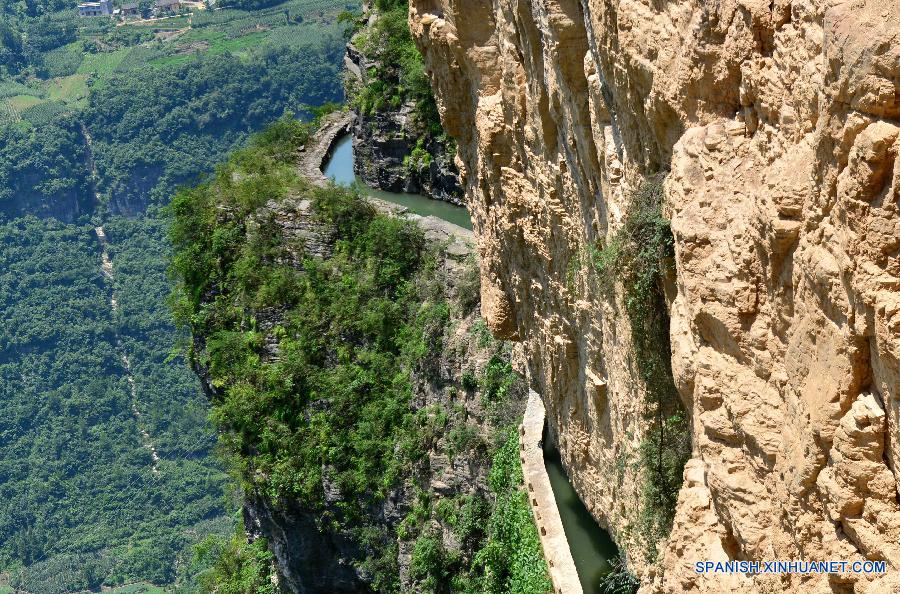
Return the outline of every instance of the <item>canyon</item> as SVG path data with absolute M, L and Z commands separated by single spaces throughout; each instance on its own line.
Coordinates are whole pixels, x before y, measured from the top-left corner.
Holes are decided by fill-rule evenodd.
M 544 400 L 549 425 L 575 489 L 599 523 L 609 531 L 642 581 L 642 592 L 893 592 L 900 589 L 900 432 L 900 17 L 892 0 L 840 2 L 821 0 L 727 0 L 711 3 L 695 0 L 412 0 L 408 19 L 431 78 L 444 128 L 458 143 L 457 165 L 473 221 L 481 270 L 481 312 L 495 337 L 520 342 L 527 382 Z M 689 419 L 691 447 L 669 535 L 649 547 L 638 535 L 645 470 L 639 462 L 648 427 L 643 405 L 647 389 L 635 358 L 626 287 L 603 290 L 609 270 L 588 264 L 626 225 L 642 187 L 662 178 L 662 214 L 670 221 L 675 256 L 663 279 L 672 380 Z M 885 574 L 699 575 L 693 562 L 729 560 L 885 560 Z

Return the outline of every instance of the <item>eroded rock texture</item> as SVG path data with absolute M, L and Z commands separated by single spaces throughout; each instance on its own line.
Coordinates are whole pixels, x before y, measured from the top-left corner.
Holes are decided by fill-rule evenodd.
M 409 21 L 431 72 L 445 127 L 459 142 L 459 162 L 482 256 L 482 310 L 495 335 L 524 341 L 532 384 L 542 395 L 575 487 L 599 521 L 610 529 L 642 575 L 646 592 L 900 592 L 900 393 L 900 12 L 895 0 L 581 0 L 412 0 Z M 582 264 L 588 248 L 619 227 L 632 194 L 644 176 L 666 170 L 665 199 L 676 242 L 676 274 L 669 297 L 675 383 L 691 415 L 694 459 L 688 464 L 673 531 L 656 566 L 649 566 L 628 532 L 637 511 L 637 446 L 641 437 L 641 391 L 629 349 L 630 338 L 621 303 L 603 299 L 596 271 Z M 698 577 L 691 564 L 698 559 L 886 560 L 886 575 Z

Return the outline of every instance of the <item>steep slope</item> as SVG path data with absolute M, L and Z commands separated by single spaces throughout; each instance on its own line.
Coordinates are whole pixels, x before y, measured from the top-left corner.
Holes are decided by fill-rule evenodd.
M 834 3 L 822 0 L 624 1 L 413 0 L 409 20 L 433 80 L 444 126 L 457 141 L 482 264 L 482 312 L 495 335 L 524 342 L 531 383 L 543 396 L 561 451 L 582 499 L 628 552 L 648 591 L 788 591 L 880 592 L 900 588 L 900 507 L 898 501 L 900 346 L 900 160 L 900 18 L 889 0 Z M 633 274 L 619 274 L 613 293 L 603 289 L 611 271 L 610 246 L 618 245 L 652 175 L 666 173 L 661 204 L 673 232 L 674 267 L 663 267 L 655 285 L 665 290 L 670 337 L 672 379 L 690 418 L 692 450 L 677 503 L 673 528 L 656 564 L 651 539 L 640 537 L 648 470 L 641 453 L 654 425 L 645 418 L 648 389 L 634 330 Z M 709 559 L 886 560 L 887 574 L 698 576 L 692 562 Z
M 242 479 L 245 527 L 252 540 L 263 538 L 275 562 L 275 580 L 289 592 L 417 592 L 502 593 L 511 580 L 523 594 L 542 594 L 550 585 L 519 468 L 517 426 L 525 404 L 525 386 L 510 364 L 510 345 L 493 340 L 477 313 L 478 275 L 471 253 L 471 233 L 437 219 L 390 216 L 348 189 L 298 175 L 295 159 L 319 164 L 328 146 L 304 124 L 284 118 L 232 157 L 211 182 L 179 193 L 173 201 L 175 265 L 181 285 L 179 310 L 194 332 L 191 360 L 213 405 L 213 414 Z M 325 121 L 319 131 L 330 140 L 351 119 L 338 112 Z M 225 570 L 211 584 L 209 591 L 224 591 L 231 582 Z
M 454 159 L 456 146 L 442 130 L 435 103 L 420 56 L 411 37 L 406 17 L 408 3 L 404 0 L 382 0 L 373 6 L 367 2 L 357 24 L 358 30 L 348 43 L 345 61 L 347 95 L 357 117 L 353 126 L 354 170 L 363 182 L 370 187 L 396 192 L 420 193 L 431 198 L 461 205 L 463 196 Z

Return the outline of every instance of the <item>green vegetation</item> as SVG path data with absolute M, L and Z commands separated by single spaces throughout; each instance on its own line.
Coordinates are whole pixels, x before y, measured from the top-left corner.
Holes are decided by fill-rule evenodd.
M 310 187 L 287 161 L 308 135 L 309 127 L 286 118 L 255 139 L 247 149 L 237 152 L 209 183 L 179 193 L 172 202 L 172 238 L 177 251 L 173 265 L 180 283 L 179 314 L 205 342 L 205 350 L 192 352 L 193 361 L 209 369 L 216 421 L 229 431 L 226 438 L 230 450 L 242 455 L 243 476 L 276 500 L 287 495 L 309 509 L 322 508 L 322 523 L 336 522 L 360 535 L 375 531 L 374 539 L 386 557 L 375 562 L 385 589 L 398 577 L 387 534 L 366 515 L 366 503 L 379 500 L 424 449 L 416 434 L 420 419 L 409 410 L 410 384 L 402 363 L 429 348 L 422 327 L 439 307 L 413 277 L 427 274 L 433 258 L 414 224 L 380 215 L 360 197 L 339 187 L 323 190 Z M 321 223 L 335 229 L 339 239 L 332 255 L 325 262 L 310 256 L 303 247 L 282 238 L 269 203 L 299 196 L 310 198 Z M 324 464 L 343 496 L 337 518 L 323 508 L 322 475 Z M 276 340 L 277 348 L 267 347 L 269 337 Z M 287 264 L 299 260 L 299 269 Z M 206 301 L 212 290 L 217 298 Z
M 437 108 L 424 67 L 422 58 L 412 38 L 407 22 L 408 0 L 376 0 L 377 19 L 374 26 L 356 35 L 353 41 L 364 55 L 375 61 L 376 65 L 367 75 L 368 84 L 354 91 L 353 102 L 362 113 L 371 114 L 378 111 L 398 108 L 407 101 L 412 101 L 416 107 L 416 114 L 422 129 L 432 137 L 440 136 L 442 131 Z
M 166 274 L 169 246 L 153 205 L 139 221 L 110 216 L 110 212 L 142 213 L 150 204 L 165 204 L 176 185 L 211 171 L 224 154 L 288 109 L 305 114 L 306 108 L 342 97 L 339 73 L 343 54 L 343 27 L 335 16 L 346 4 L 334 0 L 294 0 L 260 11 L 216 11 L 216 17 L 189 29 L 188 18 L 168 19 L 157 26 L 115 25 L 110 19 L 78 19 L 72 1 L 32 0 L 0 5 L 0 307 L 8 323 L 0 328 L 0 401 L 7 413 L 0 423 L 0 576 L 9 574 L 11 586 L 32 592 L 64 592 L 99 587 L 120 587 L 123 593 L 173 585 L 191 591 L 196 585 L 194 575 L 207 569 L 204 562 L 193 560 L 193 546 L 208 534 L 232 534 L 233 520 L 225 515 L 223 490 L 228 478 L 210 456 L 216 440 L 207 419 L 208 406 L 183 358 L 171 353 L 176 342 L 186 338 L 175 333 L 166 303 L 170 290 Z M 110 311 L 109 288 L 100 274 L 99 246 L 88 219 L 105 222 L 119 311 Z M 11 217 L 32 213 L 75 222 L 72 224 Z M 127 354 L 135 391 L 134 399 L 121 355 Z M 157 475 L 146 440 L 160 456 Z M 97 178 L 91 175 L 91 159 L 97 165 Z M 99 204 L 93 200 L 94 185 L 99 190 Z
M 265 487 L 272 498 L 289 495 L 312 507 L 321 503 L 321 467 L 325 459 L 334 465 L 338 483 L 348 499 L 371 490 L 381 492 L 397 473 L 391 446 L 410 387 L 398 377 L 402 346 L 413 329 L 410 325 L 419 306 L 408 278 L 424 264 L 424 241 L 412 224 L 377 215 L 365 201 L 341 189 L 316 190 L 296 175 L 292 166 L 270 156 L 304 140 L 309 129 L 296 121 L 282 120 L 220 169 L 213 182 L 179 193 L 171 203 L 175 218 L 172 235 L 177 251 L 174 266 L 182 285 L 181 315 L 189 316 L 194 334 L 206 338 L 206 350 L 193 353 L 194 360 L 209 368 L 212 384 L 219 392 L 215 400 L 215 416 L 222 425 L 233 429 L 232 445 L 237 452 L 258 451 L 253 464 L 266 476 Z M 309 197 L 323 223 L 336 226 L 341 240 L 325 264 L 282 241 L 272 214 L 261 210 L 267 202 L 299 194 Z M 267 357 L 259 319 L 267 309 L 289 307 L 291 314 L 277 321 L 278 357 Z M 301 413 L 306 405 L 322 400 L 326 408 L 307 421 Z M 285 263 L 296 257 L 303 262 L 302 272 Z M 210 304 L 201 300 L 210 290 L 219 296 Z M 308 457 L 287 456 L 301 445 Z
M 272 570 L 273 556 L 268 550 L 265 539 L 258 539 L 248 544 L 243 522 L 240 522 L 235 533 L 229 540 L 214 536 L 208 537 L 196 547 L 196 557 L 193 563 L 209 567 L 198 576 L 199 594 L 278 594 L 279 591 L 272 580 Z
M 471 592 L 523 594 L 539 594 L 552 589 L 537 532 L 525 491 L 519 488 L 523 481 L 521 466 L 519 462 L 519 437 L 515 427 L 510 427 L 506 441 L 494 456 L 489 478 L 489 485 L 496 498 L 496 503 L 488 521 L 487 540 L 484 546 L 475 556 L 475 567 L 484 567 L 484 573 L 478 588 Z
M 0 204 L 14 200 L 59 200 L 86 203 L 88 176 L 84 167 L 85 149 L 77 126 L 61 122 L 27 132 L 13 126 L 0 126 Z
M 340 47 L 334 46 L 326 49 L 313 47 L 273 48 L 255 54 L 245 61 L 229 54 L 195 58 L 188 63 L 148 73 L 141 71 L 112 76 L 108 84 L 92 92 L 89 106 L 84 113 L 84 120 L 94 139 L 94 155 L 101 178 L 100 191 L 104 197 L 135 203 L 165 203 L 177 185 L 195 179 L 200 172 L 211 171 L 230 149 L 244 141 L 248 133 L 279 117 L 286 110 L 302 111 L 306 104 L 316 105 L 340 98 L 339 71 Z
M 148 307 L 146 302 L 168 291 L 165 273 L 167 248 L 158 225 L 135 221 L 115 221 L 110 225 L 118 247 L 117 279 L 119 316 L 111 315 L 108 290 L 100 272 L 98 246 L 92 227 L 25 218 L 0 226 L 0 309 L 5 323 L 0 330 L 0 398 L 5 410 L 0 428 L 0 568 L 12 571 L 11 585 L 30 592 L 62 592 L 139 581 L 156 583 L 189 582 L 190 576 L 177 573 L 178 559 L 190 558 L 192 545 L 206 534 L 230 530 L 222 515 L 225 475 L 207 456 L 216 439 L 207 424 L 196 380 L 181 360 L 166 361 L 175 335 L 165 307 Z M 131 394 L 120 356 L 123 351 L 129 355 L 142 417 L 139 425 L 133 412 Z M 158 474 L 151 473 L 152 461 L 138 427 L 146 428 L 161 457 Z
M 672 376 L 668 310 L 666 304 L 663 283 L 674 256 L 674 243 L 668 220 L 661 216 L 663 175 L 658 175 L 647 179 L 633 197 L 623 227 L 607 245 L 593 254 L 593 262 L 609 287 L 610 278 L 619 279 L 624 289 L 624 300 L 631 328 L 631 336 L 636 365 L 645 388 L 644 416 L 648 424 L 646 435 L 641 445 L 641 467 L 644 472 L 642 491 L 642 508 L 637 533 L 644 543 L 648 556 L 652 561 L 656 556 L 656 543 L 670 532 L 684 465 L 691 453 L 689 424 Z
M 499 444 L 492 457 L 489 477 L 490 499 L 475 495 L 462 495 L 452 499 L 442 499 L 437 506 L 430 506 L 428 501 L 413 510 L 403 525 L 406 535 L 418 534 L 414 545 L 410 569 L 411 576 L 425 592 L 443 591 L 441 587 L 451 586 L 452 591 L 464 594 L 544 594 L 552 587 L 526 493 L 521 487 L 523 480 L 519 457 L 519 439 L 515 426 L 508 426 L 497 434 Z M 438 519 L 448 524 L 464 547 L 462 552 L 445 550 L 438 535 L 425 528 L 430 518 Z
M 344 27 L 335 17 L 347 4 L 336 0 L 293 0 L 262 10 L 205 12 L 194 26 L 187 17 L 117 27 L 110 19 L 78 19 L 72 0 L 31 0 L 0 3 L 0 292 L 0 307 L 7 322 L 0 329 L 0 400 L 6 413 L 0 423 L 0 574 L 15 588 L 31 592 L 65 592 L 104 586 L 126 593 L 173 587 L 190 592 L 212 558 L 193 560 L 193 546 L 207 535 L 232 534 L 234 521 L 224 514 L 226 474 L 210 455 L 216 441 L 207 417 L 208 405 L 182 356 L 173 355 L 173 344 L 184 339 L 170 323 L 167 237 L 154 205 L 165 204 L 177 184 L 197 179 L 254 132 L 289 109 L 305 115 L 308 107 L 339 99 Z M 100 273 L 99 245 L 88 220 L 104 223 L 114 267 L 118 311 L 109 310 L 110 289 Z M 146 213 L 138 221 L 112 216 L 111 212 Z M 127 354 L 136 396 L 128 381 L 122 354 Z M 55 217 L 73 224 L 23 217 L 27 214 Z M 161 459 L 155 465 L 147 445 L 148 438 Z M 91 176 L 92 156 L 99 175 Z
M 1 21 L 9 24 L 0 58 L 14 65 L 0 68 L 0 138 L 14 138 L 0 146 L 0 211 L 13 215 L 36 210 L 57 214 L 91 210 L 85 158 L 72 151 L 71 131 L 81 137 L 81 123 L 94 140 L 102 203 L 115 196 L 114 208 L 130 212 L 142 210 L 148 203 L 165 204 L 177 185 L 192 181 L 211 169 L 250 134 L 287 111 L 304 114 L 306 106 L 342 99 L 341 74 L 345 26 L 336 19 L 347 3 L 336 0 L 291 0 L 259 10 L 200 11 L 189 22 L 186 17 L 116 27 L 110 19 L 78 19 L 73 5 L 45 2 L 24 10 L 7 6 Z M 67 184 L 65 192 L 57 188 L 59 182 Z
M 616 557 L 610 561 L 612 568 L 604 578 L 600 586 L 600 592 L 603 594 L 636 594 L 640 586 L 640 582 L 634 574 L 630 572 L 624 560 L 620 557 Z
M 368 553 L 356 562 L 373 576 L 373 590 L 392 593 L 398 589 L 397 537 L 415 541 L 410 575 L 427 592 L 452 582 L 457 592 L 544 592 L 550 584 L 522 482 L 514 415 L 525 388 L 504 357 L 503 345 L 471 387 L 478 390 L 496 437 L 486 445 L 478 432 L 462 423 L 447 447 L 481 448 L 493 462 L 489 498 L 468 496 L 434 506 L 431 495 L 421 487 L 417 501 L 395 531 L 371 517 L 370 509 L 400 485 L 413 480 L 428 451 L 447 429 L 450 413 L 438 407 L 413 408 L 411 371 L 428 378 L 441 349 L 451 309 L 436 278 L 437 254 L 413 223 L 381 215 L 353 191 L 339 187 L 315 188 L 297 175 L 289 160 L 298 146 L 307 141 L 310 126 L 285 118 L 252 140 L 247 148 L 235 153 L 208 183 L 180 191 L 171 204 L 177 315 L 195 334 L 190 358 L 206 371 L 213 392 L 214 418 L 225 431 L 224 440 L 237 459 L 246 486 L 321 512 L 321 528 L 352 534 Z M 335 245 L 321 257 L 308 252 L 305 242 L 284 235 L 278 217 L 297 217 L 296 203 L 308 199 L 325 236 L 334 235 Z M 467 545 L 463 553 L 447 552 L 426 527 L 432 514 L 440 514 L 456 528 Z M 323 477 L 340 491 L 340 502 L 324 505 Z M 226 550 L 221 565 L 234 566 L 234 553 Z

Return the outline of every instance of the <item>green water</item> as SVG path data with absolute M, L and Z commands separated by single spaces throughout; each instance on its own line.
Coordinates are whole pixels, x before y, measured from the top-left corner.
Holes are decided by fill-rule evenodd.
M 559 452 L 550 443 L 545 430 L 544 447 L 544 460 L 564 529 L 576 567 L 577 572 L 585 594 L 601 594 L 600 583 L 611 568 L 610 561 L 618 555 L 617 547 L 606 531 L 599 526 L 579 498 L 569 482 L 561 461 Z
M 357 184 L 362 193 L 393 203 L 406 207 L 409 211 L 422 216 L 432 215 L 467 229 L 472 229 L 471 219 L 465 208 L 453 205 L 442 201 L 430 199 L 418 194 L 398 193 L 381 191 L 367 187 L 354 173 L 353 162 L 352 135 L 346 135 L 336 143 L 331 157 L 323 170 L 324 174 L 339 184 L 346 185 Z

